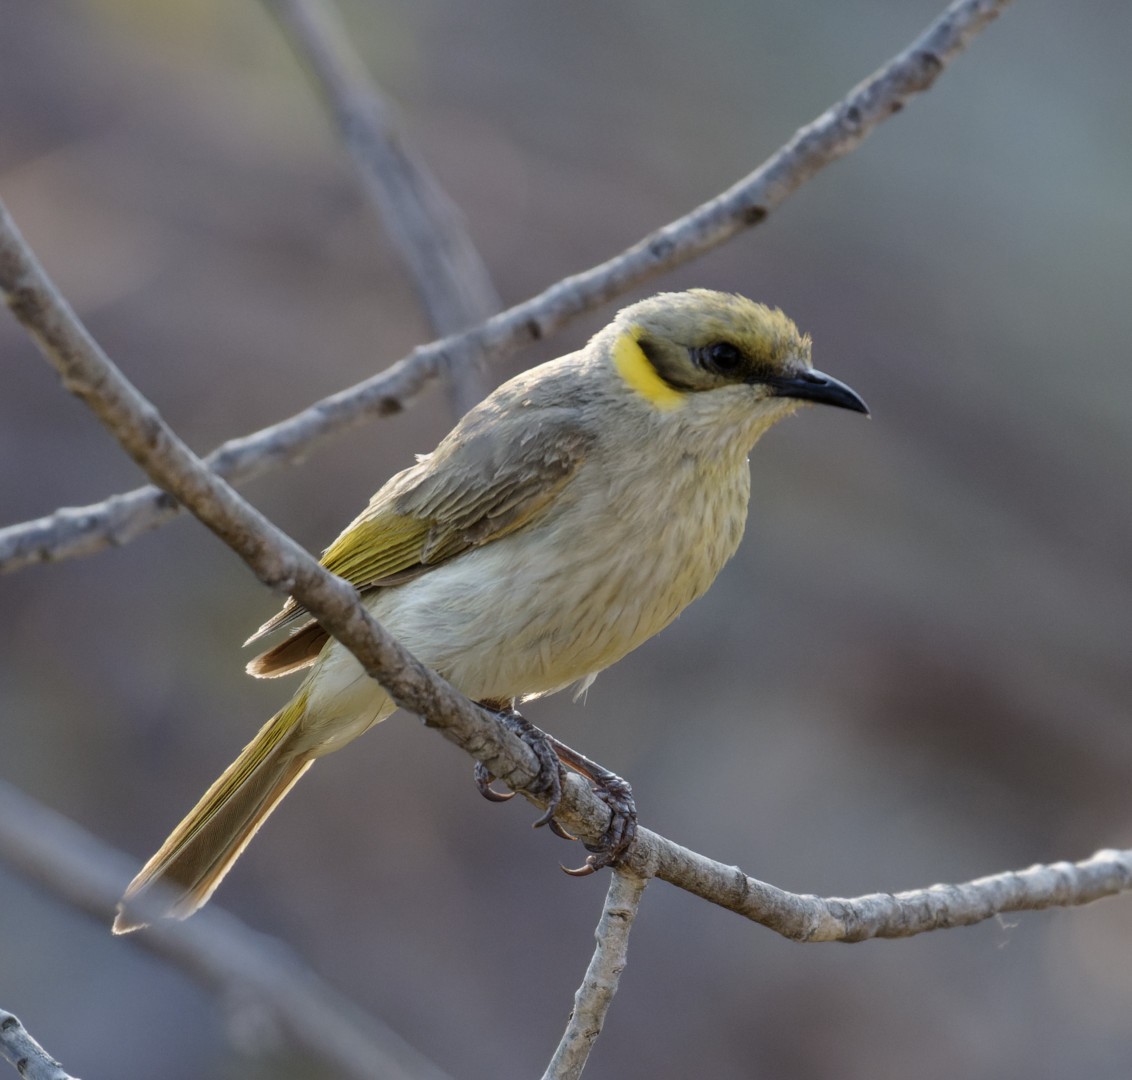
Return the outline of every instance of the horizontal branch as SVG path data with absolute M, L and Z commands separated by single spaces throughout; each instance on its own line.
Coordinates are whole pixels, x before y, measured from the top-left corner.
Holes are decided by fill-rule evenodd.
M 941 884 L 894 894 L 874 894 L 848 899 L 791 893 L 748 876 L 737 867 L 724 865 L 643 829 L 626 866 L 635 873 L 655 876 L 798 942 L 857 942 L 874 938 L 896 938 L 974 924 L 1005 913 L 1082 905 L 1132 889 L 1132 850 L 1105 849 L 1078 863 L 1063 862 L 998 873 L 960 884 Z
M 945 68 L 1010 0 L 957 0 L 906 49 L 805 128 L 750 175 L 689 214 L 653 232 L 616 257 L 585 272 L 564 279 L 538 295 L 470 330 L 421 347 L 382 373 L 320 401 L 285 421 L 222 445 L 204 460 L 216 474 L 237 485 L 305 455 L 318 443 L 369 418 L 400 411 L 451 363 L 464 363 L 469 356 L 495 360 L 532 341 L 546 337 L 573 318 L 662 273 L 691 260 L 761 222 L 795 190 L 824 167 L 856 148 L 880 122 L 902 109 L 911 97 L 928 89 Z M 46 517 L 0 530 L 0 572 L 36 563 L 92 554 L 109 546 L 123 544 L 173 518 L 179 509 L 158 487 L 146 487 L 82 508 L 64 508 Z

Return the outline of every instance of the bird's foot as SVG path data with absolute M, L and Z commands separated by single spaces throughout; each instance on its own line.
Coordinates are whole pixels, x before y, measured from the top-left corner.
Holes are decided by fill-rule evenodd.
M 503 725 L 531 748 L 539 763 L 539 773 L 526 790 L 535 797 L 547 803 L 547 809 L 533 824 L 533 828 L 549 825 L 556 834 L 568 839 L 576 839 L 565 832 L 552 818 L 561 800 L 562 786 L 562 768 L 552 739 L 528 721 L 513 707 L 495 708 L 490 704 L 480 703 L 495 713 Z M 492 802 L 503 802 L 511 799 L 516 792 L 498 792 L 490 787 L 494 777 L 482 763 L 476 762 L 474 778 L 481 795 Z
M 600 843 L 584 845 L 591 853 L 580 868 L 562 868 L 567 874 L 578 877 L 590 875 L 603 868 L 614 865 L 622 858 L 637 835 L 638 825 L 637 811 L 630 784 L 621 777 L 555 739 L 548 737 L 559 760 L 564 764 L 589 780 L 593 791 L 609 808 L 611 813 L 610 823 Z
M 637 811 L 631 788 L 627 781 L 532 725 L 513 707 L 497 708 L 491 703 L 480 703 L 497 715 L 502 723 L 531 747 L 540 763 L 539 775 L 526 791 L 547 803 L 546 811 L 532 824 L 536 828 L 546 825 L 562 839 L 577 840 L 553 818 L 561 799 L 562 785 L 561 765 L 565 765 L 590 781 L 593 791 L 611 809 L 610 823 L 602 840 L 597 844 L 584 846 L 591 852 L 582 866 L 572 869 L 562 867 L 570 876 L 587 876 L 619 862 L 637 835 Z M 491 802 L 509 801 L 516 792 L 498 792 L 490 787 L 494 777 L 482 763 L 476 763 L 474 777 L 480 793 Z

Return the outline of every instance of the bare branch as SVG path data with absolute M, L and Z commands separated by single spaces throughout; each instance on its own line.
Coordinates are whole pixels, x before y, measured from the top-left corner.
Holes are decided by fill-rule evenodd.
M 485 265 L 465 229 L 462 215 L 424 164 L 409 149 L 393 122 L 391 105 L 372 82 L 329 0 L 265 0 L 266 6 L 282 26 L 298 56 L 307 63 L 329 107 L 364 188 L 409 271 L 434 332 L 440 336 L 453 334 L 483 321 L 499 310 L 500 302 Z M 460 416 L 485 396 L 487 385 L 486 363 L 481 352 L 451 352 L 444 358 L 455 413 Z
M 161 921 L 127 940 L 178 967 L 237 1011 L 235 1019 L 256 1018 L 260 1029 L 269 1026 L 338 1075 L 370 1080 L 376 1075 L 403 1080 L 444 1080 L 445 1074 L 383 1023 L 365 1013 L 322 980 L 278 940 L 254 931 L 214 904 L 188 923 Z M 7 862 L 29 878 L 109 927 L 124 884 L 137 868 L 133 860 L 11 786 L 0 782 L 0 851 Z
M 855 942 L 876 938 L 897 938 L 977 923 L 1003 913 L 1082 905 L 1132 889 L 1132 850 L 1103 850 L 1078 863 L 1062 862 L 1000 873 L 956 885 L 940 885 L 894 894 L 872 894 L 852 899 L 828 898 L 788 892 L 745 875 L 738 867 L 726 866 L 643 829 L 625 866 L 639 874 L 651 874 L 799 942 Z
M 413 658 L 372 619 L 350 586 L 332 575 L 205 467 L 166 425 L 157 412 L 105 356 L 54 289 L 0 203 L 0 290 L 71 391 L 82 398 L 134 459 L 240 555 L 265 585 L 292 595 L 358 658 L 366 672 L 380 681 L 398 704 L 421 716 L 515 790 L 523 790 L 536 776 L 535 756 L 524 743 Z M 798 940 L 858 940 L 875 936 L 902 936 L 979 921 L 1001 912 L 1085 903 L 1132 886 L 1132 852 L 1105 851 L 1078 865 L 1064 863 L 900 895 L 826 900 L 784 892 L 642 829 L 624 861 L 624 869 L 641 877 L 656 876 Z M 559 818 L 567 829 L 591 843 L 599 842 L 609 822 L 609 811 L 575 774 L 567 777 Z
M 913 95 L 927 90 L 948 64 L 1006 7 L 1010 0 L 957 0 L 906 49 L 805 128 L 752 173 L 720 195 L 650 235 L 608 262 L 563 280 L 538 295 L 473 329 L 418 348 L 382 373 L 320 401 L 295 416 L 253 434 L 226 443 L 205 459 L 214 472 L 236 485 L 302 456 L 321 440 L 363 422 L 368 416 L 401 411 L 431 380 L 443 374 L 449 357 L 475 356 L 493 360 L 556 331 L 569 320 L 666 271 L 695 258 L 761 222 L 795 190 L 831 162 L 855 149 L 880 122 L 902 109 Z M 150 486 L 85 507 L 64 509 L 46 517 L 0 530 L 0 571 L 87 554 L 127 541 L 171 519 L 178 510 L 160 490 Z
M 564 1034 L 543 1076 L 543 1080 L 574 1080 L 581 1075 L 593 1046 L 601 1032 L 610 1005 L 617 990 L 620 976 L 627 963 L 628 937 L 648 880 L 614 869 L 599 924 L 595 932 L 596 948 L 575 998 L 575 1004 Z
M 77 1080 L 65 1071 L 60 1063 L 50 1056 L 30 1034 L 16 1016 L 0 1008 L 0 1055 L 13 1066 L 25 1080 Z

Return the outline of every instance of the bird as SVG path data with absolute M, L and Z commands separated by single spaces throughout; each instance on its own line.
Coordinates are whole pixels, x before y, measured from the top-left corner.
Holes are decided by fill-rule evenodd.
M 371 614 L 418 659 L 471 699 L 510 716 L 516 704 L 572 687 L 583 693 L 601 672 L 659 632 L 707 590 L 742 540 L 750 495 L 749 452 L 768 428 L 807 404 L 826 404 L 869 415 L 863 399 L 846 384 L 812 368 L 811 341 L 784 312 L 733 293 L 692 289 L 658 294 L 625 307 L 581 349 L 519 373 L 470 410 L 432 452 L 389 479 L 323 554 L 322 566 L 355 586 Z M 290 700 L 265 724 L 130 883 L 119 906 L 114 932 L 128 933 L 154 916 L 184 918 L 204 905 L 269 814 L 315 761 L 344 747 L 395 710 L 394 701 L 292 597 L 247 642 L 290 627 L 290 634 L 246 665 L 253 677 L 274 678 L 305 670 L 306 676 Z M 142 893 L 161 887 L 144 915 L 132 910 Z M 480 770 L 481 791 L 492 779 Z

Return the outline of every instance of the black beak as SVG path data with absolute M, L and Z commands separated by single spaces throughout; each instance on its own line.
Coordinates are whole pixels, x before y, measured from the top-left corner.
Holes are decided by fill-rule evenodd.
M 764 380 L 775 396 L 786 397 L 844 408 L 869 416 L 869 410 L 862 398 L 846 384 L 817 370 L 805 369 L 792 376 L 773 376 Z

